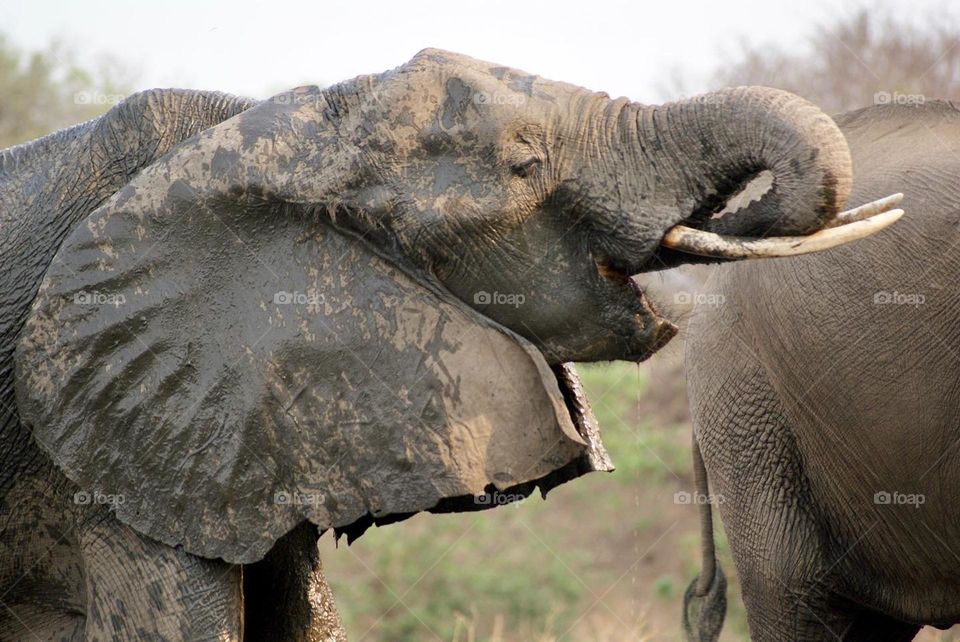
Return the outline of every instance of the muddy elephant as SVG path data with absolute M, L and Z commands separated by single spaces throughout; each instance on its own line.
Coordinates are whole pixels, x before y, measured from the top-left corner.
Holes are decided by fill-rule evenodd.
M 302 87 L 260 102 L 211 92 L 159 90 L 134 95 L 100 118 L 0 154 L 0 413 L 0 639 L 339 640 L 343 635 L 315 548 L 318 534 L 331 528 L 350 537 L 421 511 L 474 510 L 549 488 L 592 470 L 611 468 L 569 361 L 646 359 L 675 333 L 629 277 L 653 266 L 681 263 L 690 244 L 713 242 L 696 228 L 733 235 L 806 234 L 834 220 L 852 182 L 848 147 L 833 122 L 809 103 L 781 91 L 755 88 L 729 90 L 663 107 L 647 107 L 443 51 L 425 50 L 400 68 L 323 88 Z M 710 223 L 714 206 L 761 169 L 775 173 L 778 188 L 739 216 Z
M 904 220 L 874 237 L 817 255 L 719 267 L 705 289 L 719 296 L 700 308 L 691 322 L 686 356 L 696 443 L 733 553 L 754 641 L 798 640 L 892 641 L 911 640 L 923 624 L 946 628 L 960 620 L 960 467 L 956 464 L 960 434 L 960 309 L 954 289 L 960 278 L 960 186 L 960 113 L 953 104 L 929 100 L 923 104 L 875 106 L 836 117 L 850 145 L 856 174 L 850 202 L 856 203 L 875 190 L 903 191 Z

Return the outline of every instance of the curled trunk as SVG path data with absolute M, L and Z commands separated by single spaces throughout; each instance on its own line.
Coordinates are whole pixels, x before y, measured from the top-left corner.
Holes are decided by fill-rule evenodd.
M 718 91 L 657 107 L 637 107 L 636 124 L 644 155 L 664 184 L 674 187 L 678 218 L 674 222 L 722 234 L 757 237 L 807 234 L 828 225 L 842 207 L 852 186 L 852 164 L 846 141 L 832 119 L 810 102 L 787 92 L 764 87 L 740 87 Z M 771 188 L 738 212 L 717 216 L 729 199 L 765 170 L 771 174 Z

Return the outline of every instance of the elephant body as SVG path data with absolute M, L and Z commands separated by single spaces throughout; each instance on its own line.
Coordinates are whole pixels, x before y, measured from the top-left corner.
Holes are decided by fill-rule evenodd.
M 686 355 L 695 434 L 740 575 L 752 635 L 754 640 L 910 640 L 923 624 L 947 627 L 960 620 L 960 467 L 956 466 L 960 429 L 960 317 L 954 285 L 960 280 L 960 183 L 960 113 L 952 103 L 930 102 L 919 106 L 877 106 L 836 117 L 850 145 L 856 172 L 851 203 L 862 202 L 868 193 L 903 191 L 905 216 L 900 223 L 869 239 L 814 255 L 765 262 L 723 265 L 705 287 L 724 303 L 700 308 L 691 323 Z

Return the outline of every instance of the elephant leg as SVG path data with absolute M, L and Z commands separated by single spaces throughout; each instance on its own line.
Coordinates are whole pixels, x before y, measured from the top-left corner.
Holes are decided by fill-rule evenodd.
M 695 410 L 695 433 L 716 501 L 723 520 L 739 576 L 752 639 L 758 642 L 804 642 L 837 641 L 850 624 L 850 618 L 831 605 L 829 572 L 833 569 L 823 529 L 816 518 L 813 501 L 788 421 L 762 368 L 741 352 L 725 371 L 711 372 L 709 364 L 692 380 L 693 401 L 700 406 Z
M 782 642 L 787 639 L 796 642 L 834 642 L 848 639 L 843 635 L 851 623 L 847 615 L 831 607 L 821 587 L 813 580 L 799 577 L 784 566 L 785 560 L 781 559 L 779 573 L 770 574 L 770 565 L 759 560 L 755 563 L 745 563 L 738 560 L 737 565 L 752 641 L 757 642 Z
M 116 520 L 113 515 L 102 509 L 89 512 L 78 527 L 80 546 L 85 569 L 86 609 L 85 640 L 126 640 L 169 641 L 222 641 L 239 642 L 242 638 L 241 567 L 218 560 L 200 558 L 142 536 Z
M 898 642 L 912 639 L 920 627 L 889 618 L 842 599 L 836 593 L 843 552 L 832 552 L 827 531 L 818 517 L 788 417 L 763 368 L 740 351 L 723 372 L 711 372 L 709 364 L 696 373 L 691 385 L 697 388 L 691 398 L 701 407 L 694 413 L 695 432 L 737 567 L 752 638 L 755 642 L 837 642 Z
M 346 642 L 346 635 L 336 608 L 332 592 L 325 579 L 317 547 L 318 531 L 311 523 L 304 522 L 279 540 L 261 561 L 244 567 L 243 577 L 246 629 L 246 634 L 250 640 L 273 640 L 287 642 Z

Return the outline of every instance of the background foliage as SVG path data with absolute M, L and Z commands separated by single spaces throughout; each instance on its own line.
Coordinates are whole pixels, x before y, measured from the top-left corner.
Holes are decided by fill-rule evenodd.
M 0 148 L 31 140 L 56 130 L 94 117 L 109 109 L 127 93 L 132 73 L 112 58 L 103 58 L 94 69 L 82 68 L 72 63 L 72 49 L 64 44 L 55 42 L 42 51 L 28 52 L 21 51 L 0 33 Z

